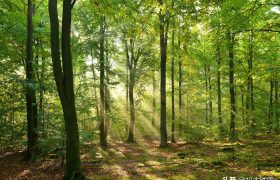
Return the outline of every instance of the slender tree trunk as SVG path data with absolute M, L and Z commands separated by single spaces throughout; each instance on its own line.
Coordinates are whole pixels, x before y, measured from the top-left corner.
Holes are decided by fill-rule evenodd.
M 96 102 L 95 108 L 96 110 L 96 115 L 98 119 L 98 123 L 100 119 L 99 116 L 100 118 L 99 107 L 98 105 L 99 103 L 97 95 L 97 87 L 96 89 L 97 85 L 97 80 L 95 72 L 94 64 L 93 59 L 93 54 L 91 49 L 91 68 L 93 76 L 93 86 L 94 94 L 94 98 Z
M 275 76 L 275 83 L 274 81 L 275 89 L 274 87 L 275 91 L 275 132 L 278 133 L 280 132 L 280 117 L 279 102 L 279 80 L 277 78 L 277 73 Z
M 270 131 L 272 130 L 272 126 L 273 110 L 273 98 L 274 84 L 274 80 L 271 74 L 270 83 L 270 96 L 269 105 L 268 120 L 268 130 Z
M 129 96 L 130 112 L 130 117 L 129 132 L 127 141 L 130 142 L 134 142 L 134 137 L 135 121 L 135 115 L 134 98 L 134 73 L 132 69 L 128 70 L 130 71 L 130 75 L 129 90 Z
M 241 85 L 241 96 L 242 110 L 242 120 L 244 127 L 246 125 L 245 118 L 244 104 L 244 92 L 243 94 L 244 91 Z
M 15 124 L 15 107 L 16 109 L 15 102 L 16 101 L 15 94 L 15 90 L 13 85 L 11 98 L 12 100 L 12 107 L 11 118 L 12 126 L 16 125 Z M 10 140 L 12 146 L 14 144 L 12 144 L 14 141 L 15 135 L 14 128 L 12 128 L 11 131 L 11 138 Z M 3 121 L 5 122 L 4 125 L 6 125 L 6 120 Z M 6 127 L 8 126 L 4 126 L 2 127 Z
M 174 19 L 172 25 L 173 23 L 172 36 L 172 65 L 171 72 L 172 94 L 172 119 L 171 136 L 171 142 L 173 143 L 177 142 L 175 140 L 175 134 L 174 136 L 175 130 L 175 94 L 174 89 L 175 91 L 174 78 L 174 52 L 175 54 L 174 49 L 174 38 L 175 34 L 174 30 L 175 26 Z
M 208 80 L 207 75 L 208 77 L 207 73 L 208 75 L 207 70 L 207 68 L 206 64 L 204 68 L 205 76 L 205 89 L 207 97 L 206 99 L 205 106 L 205 123 L 208 124 L 209 123 L 208 120 Z
M 129 73 L 129 93 L 130 111 L 130 121 L 129 132 L 127 141 L 130 142 L 134 142 L 135 117 L 135 113 L 134 94 L 134 88 L 136 75 L 136 71 L 137 63 L 139 59 L 139 54 L 135 54 L 134 50 L 135 44 L 135 39 L 131 38 L 130 41 L 130 56 L 131 54 L 130 58 L 129 55 L 127 43 L 126 44 L 127 61 Z M 138 48 L 138 53 L 139 53 L 139 49 Z
M 249 104 L 248 109 L 249 107 L 248 116 L 248 120 L 251 126 L 251 131 L 254 131 L 256 125 L 255 123 L 255 119 L 253 111 L 254 111 L 254 105 L 253 88 L 253 79 L 252 75 L 253 59 L 253 31 L 250 31 L 249 40 L 249 50 L 248 67 L 248 98 Z
M 63 4 L 62 27 L 62 57 L 64 78 L 63 81 L 64 86 L 64 90 L 66 101 L 64 101 L 63 110 L 65 119 L 66 141 L 66 168 L 67 170 L 65 175 L 65 179 L 71 179 L 69 178 L 75 179 L 74 177 L 81 177 L 80 166 L 80 162 L 79 135 L 77 117 L 76 112 L 74 92 L 73 75 L 73 70 L 71 50 L 71 8 L 72 10 L 71 0 L 64 0 Z
M 40 79 L 41 83 L 40 81 L 41 86 L 39 94 L 40 99 L 39 106 L 40 120 L 40 124 L 41 122 L 43 132 L 42 134 L 42 138 L 46 138 L 45 133 L 46 129 L 45 128 L 45 113 L 44 96 L 44 91 L 42 87 L 43 81 L 44 83 L 45 73 L 44 75 L 45 71 L 45 65 L 46 67 L 45 59 L 46 58 L 42 57 L 41 74 L 40 78 L 41 80 Z
M 38 135 L 36 131 L 37 129 L 37 120 L 38 122 L 37 111 L 36 92 L 33 84 L 34 82 L 33 61 L 33 20 L 33 5 L 32 0 L 28 0 L 27 24 L 27 38 L 26 51 L 27 55 L 26 60 L 26 83 L 27 81 L 26 90 L 26 96 L 27 118 L 27 132 L 28 144 L 26 153 L 24 159 L 29 161 L 30 160 L 34 159 L 36 154 L 37 144 Z
M 104 40 L 105 30 L 104 26 L 105 22 L 105 17 L 103 14 L 100 19 L 100 35 L 99 39 L 100 49 L 100 125 L 99 129 L 100 133 L 100 145 L 103 149 L 104 148 L 107 146 L 106 128 L 105 115 L 106 114 L 105 109 L 105 68 L 104 49 Z
M 108 49 L 108 45 L 106 42 L 107 46 L 105 51 L 106 59 L 105 57 L 106 61 L 106 66 L 105 70 L 106 74 L 105 77 L 106 81 L 105 86 L 105 111 L 106 113 L 105 118 L 106 126 L 105 124 L 106 130 L 106 136 L 107 136 L 110 126 L 110 113 L 111 109 L 110 100 L 111 102 L 110 95 L 110 78 L 109 74 L 110 70 L 109 71 L 110 65 Z
M 180 34 L 179 36 L 178 44 L 179 50 L 179 86 L 178 84 L 179 88 L 178 86 L 179 90 L 179 136 L 181 136 L 182 128 L 182 65 L 181 52 L 180 45 L 181 47 Z M 188 117 L 187 119 L 188 122 Z M 186 115 L 188 116 L 188 114 Z
M 250 108 L 251 110 L 250 105 L 250 83 L 248 82 L 250 82 L 247 78 L 247 85 L 246 100 L 246 122 L 245 120 L 246 124 L 247 126 L 250 122 Z
M 210 65 L 208 65 L 208 70 L 207 68 L 208 74 L 208 82 L 209 98 L 209 113 L 210 111 L 209 118 L 209 123 L 212 124 L 213 122 L 213 112 L 212 97 L 212 87 L 211 82 L 210 69 Z
M 42 130 L 42 137 L 40 138 L 46 138 L 45 135 L 45 131 L 44 127 L 45 129 L 44 122 L 44 92 L 41 88 L 39 91 L 39 123 Z
M 127 126 L 129 126 L 128 117 L 128 98 L 129 94 L 128 83 L 129 83 L 128 76 L 128 63 L 126 66 L 126 110 L 125 114 L 126 112 L 125 117 L 125 122 L 126 134 L 128 134 L 129 127 Z
M 105 120 L 106 126 L 105 124 L 106 130 L 106 135 L 107 137 L 108 133 L 110 126 L 110 115 L 111 107 L 110 100 L 111 102 L 110 97 L 110 86 L 109 88 L 110 79 L 106 77 L 105 93 L 105 111 L 106 113 L 105 118 L 106 116 Z
M 41 47 L 41 39 L 40 37 L 36 39 L 36 48 L 35 46 L 36 52 L 36 74 L 37 80 L 39 84 L 39 97 L 38 114 L 38 126 L 42 128 L 39 129 L 41 129 L 42 137 L 40 138 L 44 139 L 46 138 L 45 133 L 46 130 L 44 124 L 44 92 L 43 87 L 45 68 L 45 58 L 43 57 L 41 57 L 41 70 L 39 73 L 39 51 Z
M 222 111 L 221 94 L 221 69 L 220 71 L 221 65 L 221 56 L 220 47 L 218 47 L 217 50 L 217 63 L 218 67 L 217 76 L 217 87 L 218 103 L 218 123 L 221 130 L 221 128 L 223 123 L 222 116 Z
M 229 30 L 228 35 L 228 44 L 229 62 L 229 83 L 230 89 L 229 87 L 230 95 L 230 137 L 231 141 L 235 141 L 235 115 L 236 111 L 235 102 L 235 95 L 234 78 L 234 36 Z
M 70 36 L 71 32 L 71 10 L 74 4 L 71 4 L 71 0 L 64 0 L 63 3 L 62 28 L 62 37 L 61 41 L 62 43 L 61 47 L 62 57 L 62 64 L 60 58 L 59 33 L 59 25 L 57 7 L 57 0 L 49 0 L 49 11 L 51 31 L 51 49 L 53 68 L 57 89 L 62 106 L 65 124 L 66 138 L 66 166 L 65 173 L 63 179 L 67 180 L 73 179 L 71 180 L 85 179 L 81 171 L 80 160 L 79 137 L 77 118 L 75 104 L 73 84 L 73 68 L 72 64 Z
M 167 12 L 166 14 L 162 14 L 162 10 L 161 8 L 159 13 L 159 17 L 160 43 L 160 53 L 161 61 L 160 65 L 161 73 L 160 92 L 161 99 L 160 124 L 160 137 L 161 135 L 160 142 L 160 147 L 166 147 L 167 145 L 167 138 L 166 119 L 166 69 L 167 49 L 167 42 L 168 36 L 167 38 L 168 26 L 169 22 L 168 21 Z M 160 0 L 160 5 L 163 5 L 163 2 Z
M 156 112 L 156 96 L 155 98 L 156 92 L 155 94 L 156 90 L 156 82 L 155 71 L 154 69 L 153 76 L 153 104 L 152 102 L 153 107 L 152 122 L 152 126 L 155 127 Z

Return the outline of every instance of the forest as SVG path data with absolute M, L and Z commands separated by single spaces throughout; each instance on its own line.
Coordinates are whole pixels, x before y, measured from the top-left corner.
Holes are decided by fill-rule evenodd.
M 280 179 L 280 0 L 1 0 L 0 6 L 0 179 L 50 180 L 59 179 L 69 180 L 98 179 L 159 179 L 192 180 Z

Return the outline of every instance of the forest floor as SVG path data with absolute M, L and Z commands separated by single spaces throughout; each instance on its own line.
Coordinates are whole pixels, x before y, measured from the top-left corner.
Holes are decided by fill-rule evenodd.
M 169 147 L 162 149 L 158 147 L 159 141 L 148 140 L 138 141 L 132 144 L 121 141 L 110 141 L 110 145 L 105 152 L 96 146 L 88 145 L 84 147 L 81 155 L 83 172 L 90 179 L 172 179 L 191 179 L 197 180 L 211 179 L 216 180 L 226 177 L 237 177 L 235 179 L 263 177 L 274 177 L 274 179 L 280 179 L 280 142 L 275 140 L 260 137 L 249 142 L 245 142 L 239 141 L 233 144 L 221 142 L 206 141 L 194 143 L 183 143 L 169 144 Z M 62 178 L 64 167 L 60 166 L 61 162 L 61 158 L 41 158 L 35 162 L 26 162 L 22 161 L 22 153 L 18 152 L 2 152 L 0 155 L 0 179 L 6 180 L 11 179 L 41 180 L 48 179 L 54 180 Z

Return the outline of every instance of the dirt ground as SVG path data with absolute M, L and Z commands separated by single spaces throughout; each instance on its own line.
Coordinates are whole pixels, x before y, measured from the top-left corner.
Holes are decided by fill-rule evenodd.
M 270 139 L 259 139 L 249 142 L 238 142 L 233 144 L 227 143 L 208 141 L 194 143 L 185 143 L 181 142 L 174 144 L 169 144 L 169 148 L 160 149 L 158 141 L 149 140 L 141 141 L 131 144 L 121 141 L 110 141 L 107 151 L 102 150 L 96 145 L 88 145 L 82 148 L 82 165 L 83 173 L 90 179 L 168 179 L 213 180 L 234 177 L 237 179 L 263 177 L 274 179 L 280 179 L 280 143 Z M 28 162 L 22 161 L 23 157 L 23 153 L 19 152 L 2 152 L 0 155 L 0 179 L 7 180 L 12 179 L 33 180 L 52 180 L 61 179 L 65 167 L 60 167 L 61 161 L 61 157 L 56 158 L 48 156 L 40 158 L 35 162 Z

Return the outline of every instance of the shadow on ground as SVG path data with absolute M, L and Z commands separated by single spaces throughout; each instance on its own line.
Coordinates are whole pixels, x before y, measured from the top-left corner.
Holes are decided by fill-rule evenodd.
M 249 178 L 250 177 L 273 177 L 276 179 L 280 179 L 280 145 L 278 141 L 266 139 L 255 140 L 247 143 L 240 141 L 234 144 L 208 141 L 193 143 L 186 143 L 180 142 L 176 144 L 169 144 L 168 148 L 162 149 L 158 148 L 160 142 L 149 139 L 140 141 L 136 143 L 128 143 L 121 141 L 110 141 L 108 149 L 104 151 L 95 145 L 88 145 L 82 148 L 82 166 L 84 174 L 90 179 L 186 179 L 199 179 L 223 179 L 223 177 Z M 0 155 L 0 179 L 50 179 L 52 180 L 61 179 L 64 167 L 60 167 L 60 163 L 61 159 L 42 158 L 35 162 L 26 162 L 22 161 L 22 153 L 16 152 L 2 152 Z

